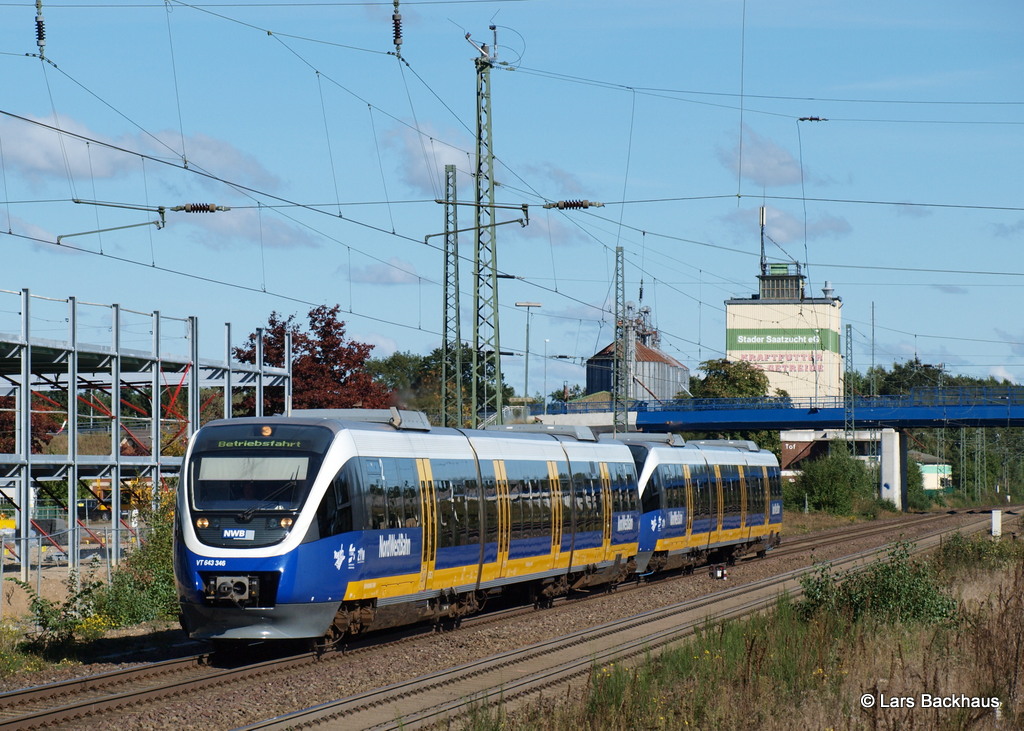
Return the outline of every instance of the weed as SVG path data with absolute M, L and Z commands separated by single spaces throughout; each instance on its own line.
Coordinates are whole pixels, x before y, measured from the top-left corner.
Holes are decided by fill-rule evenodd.
M 833 575 L 828 566 L 819 567 L 816 573 L 801 580 L 804 596 L 799 605 L 800 612 L 806 620 L 822 612 L 846 614 L 854 622 L 867 615 L 883 617 L 890 621 L 935 623 L 954 621 L 958 613 L 956 601 L 940 588 L 935 569 L 927 563 L 910 557 L 910 545 L 905 542 L 898 542 L 890 548 L 888 561 L 874 564 L 869 570 L 860 573 L 842 576 Z
M 18 585 L 28 594 L 30 601 L 29 607 L 35 626 L 24 645 L 25 649 L 49 657 L 62 655 L 75 644 L 76 634 L 81 624 L 95 614 L 94 601 L 94 593 L 103 585 L 99 582 L 87 582 L 77 589 L 78 577 L 73 570 L 65 581 L 66 597 L 61 603 L 41 597 L 30 584 L 14 578 L 6 579 Z

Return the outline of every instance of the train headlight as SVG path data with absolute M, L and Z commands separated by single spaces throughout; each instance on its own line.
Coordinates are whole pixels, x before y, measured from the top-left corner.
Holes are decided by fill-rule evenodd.
M 201 517 L 195 520 L 195 524 L 197 528 L 201 529 L 205 529 L 209 527 L 209 521 L 206 517 Z
M 280 526 L 285 529 L 290 529 L 294 522 L 293 518 L 289 517 L 284 517 L 280 519 Z

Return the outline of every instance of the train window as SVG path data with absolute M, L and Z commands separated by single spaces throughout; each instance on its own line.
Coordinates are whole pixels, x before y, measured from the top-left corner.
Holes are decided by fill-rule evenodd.
M 464 482 L 456 478 L 450 480 L 452 496 L 452 545 L 464 545 L 467 541 L 467 519 L 466 512 L 467 512 Z
M 388 528 L 399 528 L 404 527 L 405 515 L 404 503 L 401 486 L 397 484 L 388 484 L 387 489 L 388 523 Z
M 651 473 L 641 498 L 642 502 L 642 511 L 646 513 L 657 510 L 661 508 L 661 496 L 664 490 L 665 483 L 663 474 L 664 472 L 663 465 L 658 465 Z
M 613 499 L 613 512 L 620 512 L 635 510 L 635 494 L 636 490 L 633 478 L 634 473 L 632 464 L 612 463 L 609 467 L 612 479 Z
M 386 493 L 386 485 L 384 471 L 384 460 L 380 458 L 363 458 L 362 463 L 364 483 L 366 491 L 367 508 L 366 513 L 367 522 L 365 528 L 373 530 L 378 530 L 386 528 L 388 524 Z
M 477 481 L 473 478 L 468 477 L 464 481 L 465 496 L 466 504 L 466 534 L 467 544 L 478 544 L 481 539 L 481 518 L 480 513 L 481 507 L 481 503 Z
M 537 469 L 543 469 L 543 475 L 537 481 L 539 514 L 541 519 L 540 528 L 540 535 L 550 536 L 553 528 L 553 512 L 551 498 L 551 483 L 546 468 L 546 464 L 540 464 Z
M 324 538 L 353 530 L 353 508 L 350 496 L 359 492 L 358 488 L 359 472 L 351 460 L 339 471 L 326 491 L 323 499 L 317 511 L 317 519 L 319 530 L 319 537 Z
M 577 473 L 574 479 L 577 509 L 577 532 L 583 532 L 601 531 L 600 477 L 597 465 L 590 461 L 588 471 Z
M 668 507 L 673 508 L 685 507 L 685 477 L 682 469 L 682 465 L 676 464 L 670 466 L 670 473 L 669 486 L 667 490 L 668 503 Z
M 521 537 L 522 515 L 522 508 L 520 490 L 520 481 L 517 476 L 514 463 L 506 460 L 505 463 L 510 509 L 510 538 L 515 539 Z
M 561 509 L 562 531 L 563 537 L 571 534 L 573 522 L 573 513 L 571 491 L 571 483 L 567 463 L 562 462 L 558 466 L 558 487 L 561 498 Z
M 476 477 L 476 463 L 470 460 L 432 460 L 431 464 L 435 480 L 444 480 L 452 494 L 452 511 L 451 515 L 452 545 L 464 545 L 470 543 L 478 543 L 480 539 L 480 500 L 478 483 Z
M 768 467 L 769 473 L 769 487 L 770 495 L 773 500 L 782 500 L 782 492 L 781 475 L 779 467 L 775 466 Z
M 634 468 L 630 465 L 623 465 L 624 492 L 626 500 L 626 510 L 631 511 L 637 511 L 639 508 L 639 499 L 637 474 Z
M 361 462 L 366 498 L 366 517 L 365 528 L 377 530 L 413 527 L 419 524 L 419 483 L 414 459 L 403 459 L 372 457 L 363 457 Z
M 452 483 L 444 479 L 438 479 L 435 474 L 434 485 L 437 513 L 438 547 L 443 548 L 458 545 L 456 531 L 455 505 L 453 499 Z
M 480 491 L 483 502 L 483 520 L 484 542 L 489 543 L 496 543 L 498 538 L 498 516 L 496 479 L 492 461 L 481 461 L 479 465 L 481 482 Z
M 524 517 L 526 521 L 526 528 L 525 533 L 526 537 L 533 537 L 544 534 L 541 527 L 543 521 L 542 510 L 540 503 L 540 489 L 538 481 L 533 473 L 536 469 L 536 463 L 523 464 L 527 474 L 524 480 L 524 496 L 526 500 L 524 512 Z
M 741 508 L 740 497 L 740 485 L 739 468 L 735 465 L 721 465 L 719 468 L 722 482 L 723 500 L 723 505 L 725 513 L 739 513 Z
M 712 494 L 710 478 L 707 469 L 704 465 L 694 465 L 691 469 L 691 478 L 693 482 L 694 490 L 694 512 L 695 516 L 709 516 L 712 512 L 711 506 Z
M 552 532 L 552 515 L 549 479 L 547 473 L 546 463 L 538 463 L 534 466 L 538 473 L 534 480 L 532 493 L 534 497 L 535 535 L 550 537 Z

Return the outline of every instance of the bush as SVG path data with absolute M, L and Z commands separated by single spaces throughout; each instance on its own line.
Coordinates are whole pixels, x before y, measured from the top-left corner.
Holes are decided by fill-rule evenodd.
M 29 607 L 35 626 L 35 630 L 27 634 L 23 649 L 46 656 L 55 656 L 62 655 L 76 643 L 76 635 L 83 624 L 95 615 L 95 594 L 101 586 L 100 582 L 89 582 L 76 590 L 77 574 L 72 570 L 65 583 L 68 596 L 61 602 L 46 599 L 40 596 L 31 585 L 18 579 L 8 578 L 19 586 L 28 594 L 30 601 Z
M 95 603 L 97 612 L 108 618 L 117 626 L 129 626 L 152 620 L 175 619 L 178 611 L 172 561 L 173 525 L 173 493 L 167 491 L 161 495 L 156 510 L 146 505 L 140 511 L 141 521 L 148 527 L 145 537 L 137 549 L 125 557 L 112 576 L 111 583 L 98 591 Z
M 789 509 L 802 509 L 805 497 L 809 508 L 841 515 L 853 514 L 855 500 L 862 499 L 872 501 L 876 499 L 875 480 L 872 472 L 862 463 L 851 456 L 844 445 L 840 444 L 831 450 L 828 456 L 803 464 L 803 472 L 784 495 L 788 494 Z
M 1015 541 L 1003 540 L 995 540 L 988 536 L 979 534 L 968 538 L 960 533 L 956 533 L 947 539 L 943 540 L 936 552 L 933 560 L 938 569 L 944 573 L 954 573 L 965 568 L 988 570 L 1000 568 L 1013 561 L 1020 561 L 1024 556 L 1024 544 Z
M 22 651 L 25 643 L 24 634 L 20 628 L 5 623 L 0 625 L 0 678 L 7 677 L 21 672 L 41 670 L 44 664 L 39 656 Z
M 854 622 L 866 616 L 874 616 L 889 621 L 931 623 L 943 622 L 956 619 L 958 612 L 957 602 L 941 589 L 934 569 L 925 562 L 910 558 L 910 544 L 898 541 L 889 551 L 888 561 L 876 563 L 868 571 L 840 576 L 833 575 L 827 566 L 820 567 L 815 574 L 806 576 L 800 581 L 805 594 L 797 607 L 806 620 L 817 616 L 822 612 L 847 614 Z

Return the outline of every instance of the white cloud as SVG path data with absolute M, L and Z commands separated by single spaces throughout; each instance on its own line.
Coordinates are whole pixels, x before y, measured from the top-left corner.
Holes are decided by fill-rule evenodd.
M 445 142 L 427 126 L 420 132 L 403 125 L 392 129 L 383 136 L 384 145 L 399 154 L 399 176 L 412 189 L 433 196 L 443 194 L 445 165 L 453 164 L 459 172 L 457 179 L 460 199 L 466 199 L 465 189 L 472 191 L 472 182 L 466 172 L 472 165 L 466 151 L 471 146 L 467 143 L 466 149 L 459 149 Z M 445 132 L 444 136 L 450 139 L 464 140 L 464 136 L 454 132 Z
M 398 342 L 394 339 L 378 333 L 361 334 L 355 333 L 348 334 L 349 339 L 356 342 L 368 344 L 374 347 L 369 357 L 376 358 L 385 358 L 398 352 Z
M 1024 333 L 1013 333 L 1000 328 L 995 328 L 996 335 L 1008 345 L 1014 355 L 1020 356 L 1024 355 Z
M 787 150 L 770 140 L 759 135 L 744 125 L 742 151 L 737 143 L 732 149 L 718 148 L 717 153 L 718 160 L 728 169 L 735 173 L 742 163 L 742 176 L 759 186 L 764 187 L 795 185 L 801 183 L 801 170 L 799 161 Z
M 184 137 L 185 158 L 195 166 L 217 177 L 254 187 L 264 189 L 277 189 L 280 184 L 279 179 L 262 165 L 256 157 L 244 152 L 228 142 L 200 133 Z M 129 139 L 129 144 L 121 145 L 135 149 L 148 150 L 156 156 L 166 157 L 169 148 L 180 152 L 182 142 L 179 134 L 171 131 L 163 131 L 155 136 L 168 146 L 160 148 L 150 136 L 136 135 Z M 215 185 L 220 186 L 214 181 L 210 181 Z
M 1007 381 L 1016 385 L 1021 383 L 1021 380 L 1019 376 L 1015 375 L 1003 366 L 995 366 L 990 369 L 989 374 L 991 377 Z
M 803 242 L 805 235 L 805 224 L 803 220 L 789 213 L 766 205 L 766 234 L 781 246 Z M 808 241 L 829 237 L 842 237 L 852 232 L 852 227 L 846 219 L 826 214 L 815 218 L 808 219 L 806 225 L 806 237 Z M 758 221 L 758 212 L 752 209 L 740 209 L 724 217 L 744 238 L 750 238 L 751 226 L 756 226 Z M 770 256 L 781 255 L 777 248 L 773 247 L 770 241 L 766 241 L 766 251 Z M 802 258 L 802 253 L 791 249 L 787 254 L 796 259 Z
M 63 179 L 70 175 L 74 179 L 104 180 L 139 172 L 139 159 L 135 156 L 111 147 L 120 148 L 161 158 L 176 157 L 180 154 L 182 142 L 180 134 L 166 130 L 152 135 L 140 132 L 112 138 L 72 118 L 59 115 L 56 122 L 51 118 L 27 117 L 30 122 L 8 118 L 0 119 L 0 136 L 4 141 L 5 164 L 36 182 L 43 182 L 53 178 Z M 196 167 L 219 177 L 253 186 L 272 187 L 278 185 L 278 179 L 259 163 L 255 157 L 240 150 L 227 141 L 215 139 L 202 133 L 185 137 L 184 144 L 187 157 Z M 209 181 L 197 176 L 196 181 Z
M 419 282 L 419 278 L 413 265 L 396 257 L 391 257 L 387 263 L 375 262 L 363 267 L 353 267 L 350 272 L 352 282 L 387 285 L 399 285 Z
M 532 206 L 529 224 L 525 227 L 520 228 L 513 225 L 502 227 L 506 230 L 498 235 L 503 237 L 528 239 L 541 242 L 546 246 L 565 246 L 587 242 L 591 240 L 580 228 L 567 221 L 565 217 L 574 213 L 564 214 L 554 211 L 534 211 Z M 515 211 L 507 211 L 513 218 L 518 217 Z M 471 236 L 468 232 L 465 236 Z
M 234 209 L 215 213 L 183 213 L 167 212 L 167 227 L 193 226 L 191 238 L 201 245 L 214 249 L 224 249 L 238 245 L 255 247 L 260 245 L 280 249 L 303 248 L 317 248 L 321 243 L 305 230 L 281 220 L 270 211 L 261 213 L 252 209 Z
M 1024 230 L 1024 218 L 1014 223 L 1010 224 L 997 223 L 992 225 L 994 235 L 1001 238 L 1014 238 L 1020 235 Z
M 963 295 L 969 294 L 969 290 L 967 288 L 955 285 L 936 284 L 931 286 L 938 291 L 946 294 Z
M 523 167 L 525 177 L 531 179 L 542 178 L 552 181 L 554 188 L 560 191 L 559 198 L 563 200 L 572 197 L 579 197 L 584 189 L 582 183 L 576 175 L 549 162 L 538 164 L 528 164 Z

